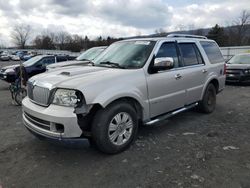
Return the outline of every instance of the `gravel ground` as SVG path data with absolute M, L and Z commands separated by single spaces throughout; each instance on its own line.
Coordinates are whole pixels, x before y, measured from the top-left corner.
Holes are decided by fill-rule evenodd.
M 195 187 L 228 188 L 250 188 L 250 126 L 249 122 L 250 116 L 250 86 L 227 86 L 223 93 L 218 95 L 216 112 L 208 115 L 201 114 L 193 110 L 178 115 L 160 124 L 149 127 L 141 127 L 139 133 L 137 141 L 125 152 L 115 155 L 106 155 L 85 144 L 60 145 L 38 140 L 26 130 L 22 124 L 21 113 L 21 108 L 12 104 L 7 84 L 0 81 L 0 176 L 0 187 L 21 187 L 25 188 L 42 187 L 121 187 L 169 187 Z

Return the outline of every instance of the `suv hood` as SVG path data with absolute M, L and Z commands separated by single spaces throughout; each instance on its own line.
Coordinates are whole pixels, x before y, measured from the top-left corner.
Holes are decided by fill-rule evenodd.
M 228 70 L 229 69 L 250 69 L 250 64 L 226 64 Z
M 57 87 L 66 88 L 78 89 L 80 90 L 86 86 L 92 85 L 99 82 L 105 83 L 105 80 L 109 80 L 111 81 L 118 78 L 121 79 L 122 75 L 126 75 L 130 72 L 133 72 L 137 70 L 133 69 L 125 69 L 109 68 L 105 67 L 87 66 L 70 66 L 62 68 L 61 68 L 41 74 L 34 76 L 28 81 L 35 82 L 38 86 L 40 82 L 41 85 L 46 85 L 51 88 Z

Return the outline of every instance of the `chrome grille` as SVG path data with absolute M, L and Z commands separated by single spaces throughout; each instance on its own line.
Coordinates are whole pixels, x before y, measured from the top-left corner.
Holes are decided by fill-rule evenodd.
M 28 82 L 30 83 L 27 84 L 28 96 L 32 101 L 41 105 L 43 105 L 47 106 L 49 102 L 50 90 L 47 88 L 42 87 L 34 85 L 33 87 L 32 83 Z

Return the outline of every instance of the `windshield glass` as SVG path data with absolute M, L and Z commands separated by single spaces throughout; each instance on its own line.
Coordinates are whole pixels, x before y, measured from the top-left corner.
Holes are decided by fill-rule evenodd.
M 81 55 L 76 58 L 76 60 L 80 61 L 87 60 L 92 60 L 96 58 L 104 49 L 105 48 L 92 48 L 82 53 Z
M 109 66 L 109 67 L 115 64 L 116 64 L 116 67 L 133 68 L 139 68 L 143 67 L 150 55 L 152 51 L 155 44 L 155 42 L 153 41 L 121 41 L 123 42 L 118 42 L 113 44 L 109 47 L 99 56 L 94 61 L 95 65 L 105 66 Z
M 250 54 L 245 54 L 243 55 L 237 55 L 235 56 L 231 59 L 230 59 L 228 63 L 231 64 L 250 64 Z
M 34 64 L 41 59 L 42 59 L 42 56 L 36 56 L 28 60 L 23 63 L 24 66 L 30 66 Z

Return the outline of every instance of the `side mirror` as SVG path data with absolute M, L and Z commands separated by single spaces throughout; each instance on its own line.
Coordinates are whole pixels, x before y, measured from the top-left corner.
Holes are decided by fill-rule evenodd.
M 155 58 L 154 61 L 154 67 L 153 65 L 154 70 L 159 71 L 164 70 L 168 70 L 174 68 L 174 59 L 171 57 L 163 57 L 159 58 Z

